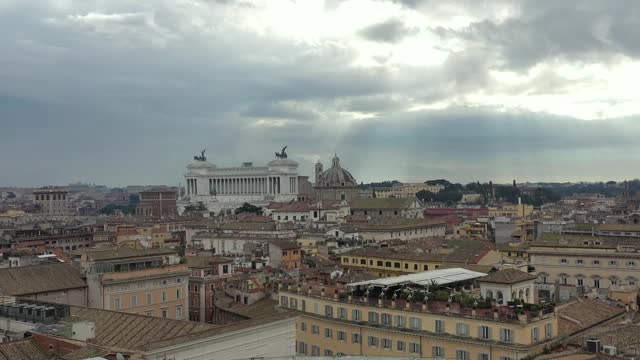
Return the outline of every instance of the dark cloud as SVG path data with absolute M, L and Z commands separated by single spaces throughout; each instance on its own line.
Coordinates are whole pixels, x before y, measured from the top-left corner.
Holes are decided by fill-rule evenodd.
M 452 38 L 459 38 L 473 44 L 495 49 L 501 56 L 502 66 L 522 70 L 527 69 L 542 61 L 550 59 L 561 59 L 574 62 L 587 63 L 601 60 L 612 61 L 621 56 L 637 57 L 640 53 L 640 43 L 636 40 L 640 30 L 640 3 L 633 1 L 614 1 L 598 0 L 576 3 L 543 0 L 539 1 L 528 0 L 521 3 L 520 15 L 503 21 L 485 20 L 473 23 L 463 30 L 436 29 L 436 32 Z
M 508 181 L 516 174 L 525 179 L 585 180 L 632 177 L 632 169 L 619 164 L 633 163 L 640 131 L 638 119 L 587 122 L 543 114 L 505 112 L 477 106 L 455 108 L 469 94 L 503 93 L 528 95 L 569 94 L 583 79 L 566 76 L 551 66 L 534 74 L 528 82 L 511 85 L 498 84 L 490 72 L 510 67 L 529 73 L 530 67 L 546 59 L 595 62 L 637 54 L 637 5 L 633 2 L 521 2 L 507 20 L 480 19 L 465 29 L 433 29 L 448 41 L 440 48 L 450 54 L 441 65 L 397 64 L 394 53 L 373 55 L 378 66 L 357 66 L 362 55 L 349 43 L 357 39 L 324 38 L 294 41 L 267 27 L 253 32 L 227 23 L 237 21 L 224 12 L 247 6 L 226 0 L 188 2 L 177 9 L 171 2 L 135 2 L 114 0 L 107 2 L 84 1 L 67 6 L 44 2 L 15 2 L 8 6 L 0 5 L 0 43 L 4 44 L 0 64 L 0 184 L 60 184 L 78 180 L 111 183 L 179 183 L 184 165 L 201 148 L 208 147 L 212 161 L 220 165 L 236 165 L 244 161 L 267 162 L 283 143 L 290 145 L 292 157 L 301 162 L 303 173 L 311 174 L 318 155 L 327 162 L 336 149 L 358 180 L 405 179 L 450 177 L 455 180 L 491 179 Z M 405 0 L 403 11 L 419 11 L 443 18 L 497 12 L 485 2 L 466 0 L 451 2 Z M 389 46 L 417 33 L 396 17 L 360 30 L 359 36 Z M 451 108 L 439 111 L 407 111 L 415 106 L 442 102 Z M 339 11 L 342 0 L 325 2 L 327 11 Z
M 371 25 L 359 31 L 360 36 L 368 40 L 377 42 L 394 43 L 400 42 L 406 37 L 414 34 L 418 32 L 418 29 L 406 26 L 402 20 L 393 18 L 394 19 L 389 19 L 383 22 Z

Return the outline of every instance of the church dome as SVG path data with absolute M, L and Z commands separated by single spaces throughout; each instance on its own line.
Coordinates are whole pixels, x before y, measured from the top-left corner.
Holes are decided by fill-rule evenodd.
M 320 176 L 317 186 L 327 187 L 338 187 L 353 186 L 358 185 L 356 181 L 349 171 L 341 167 L 339 157 L 336 155 L 332 160 L 332 166 L 327 170 L 323 172 Z

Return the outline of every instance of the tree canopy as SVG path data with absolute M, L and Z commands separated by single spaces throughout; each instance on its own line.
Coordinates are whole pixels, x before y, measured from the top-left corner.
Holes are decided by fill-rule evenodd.
M 251 213 L 259 215 L 261 215 L 263 212 L 262 208 L 245 202 L 242 206 L 236 209 L 235 210 L 235 214 L 246 213 Z

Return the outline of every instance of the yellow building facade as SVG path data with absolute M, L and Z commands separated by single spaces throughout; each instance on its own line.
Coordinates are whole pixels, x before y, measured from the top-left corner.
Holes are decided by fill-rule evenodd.
M 554 313 L 528 319 L 508 320 L 476 316 L 468 316 L 431 312 L 423 307 L 421 311 L 404 308 L 368 305 L 287 290 L 280 292 L 280 306 L 299 311 L 300 316 L 297 326 L 297 353 L 315 356 L 349 355 L 360 356 L 411 357 L 445 359 L 490 359 L 511 360 L 542 352 L 543 348 L 557 335 L 558 321 Z
M 446 252 L 426 254 L 417 256 L 414 254 L 394 254 L 390 253 L 386 254 L 360 254 L 350 253 L 341 255 L 341 265 L 345 267 L 355 267 L 369 270 L 375 273 L 380 277 L 385 277 L 396 276 L 402 274 L 423 272 L 448 267 L 455 265 L 463 267 L 467 265 L 492 265 L 500 262 L 501 256 L 497 251 L 491 250 L 478 251 L 484 255 L 475 262 L 470 262 L 465 254 L 457 255 L 454 251 L 448 253 Z
M 533 212 L 533 206 L 525 204 L 510 204 L 506 205 L 503 205 L 499 207 L 490 207 L 488 208 L 490 218 L 491 217 L 526 218 Z

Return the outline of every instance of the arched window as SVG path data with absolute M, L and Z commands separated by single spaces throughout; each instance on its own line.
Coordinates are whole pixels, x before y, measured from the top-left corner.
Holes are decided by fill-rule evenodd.
M 487 290 L 489 291 L 486 291 L 486 293 L 485 297 L 488 299 L 493 299 L 493 292 L 491 290 Z
M 524 297 L 524 293 L 522 289 L 520 291 L 519 289 L 519 294 L 518 298 L 521 299 L 525 298 Z
M 390 261 L 386 261 L 388 262 L 385 262 L 385 267 L 391 267 L 392 265 Z
M 530 299 L 530 290 L 528 287 L 525 291 L 526 302 L 529 303 Z
M 497 304 L 501 304 L 500 305 L 504 304 L 504 297 L 502 292 L 497 290 L 496 295 Z

